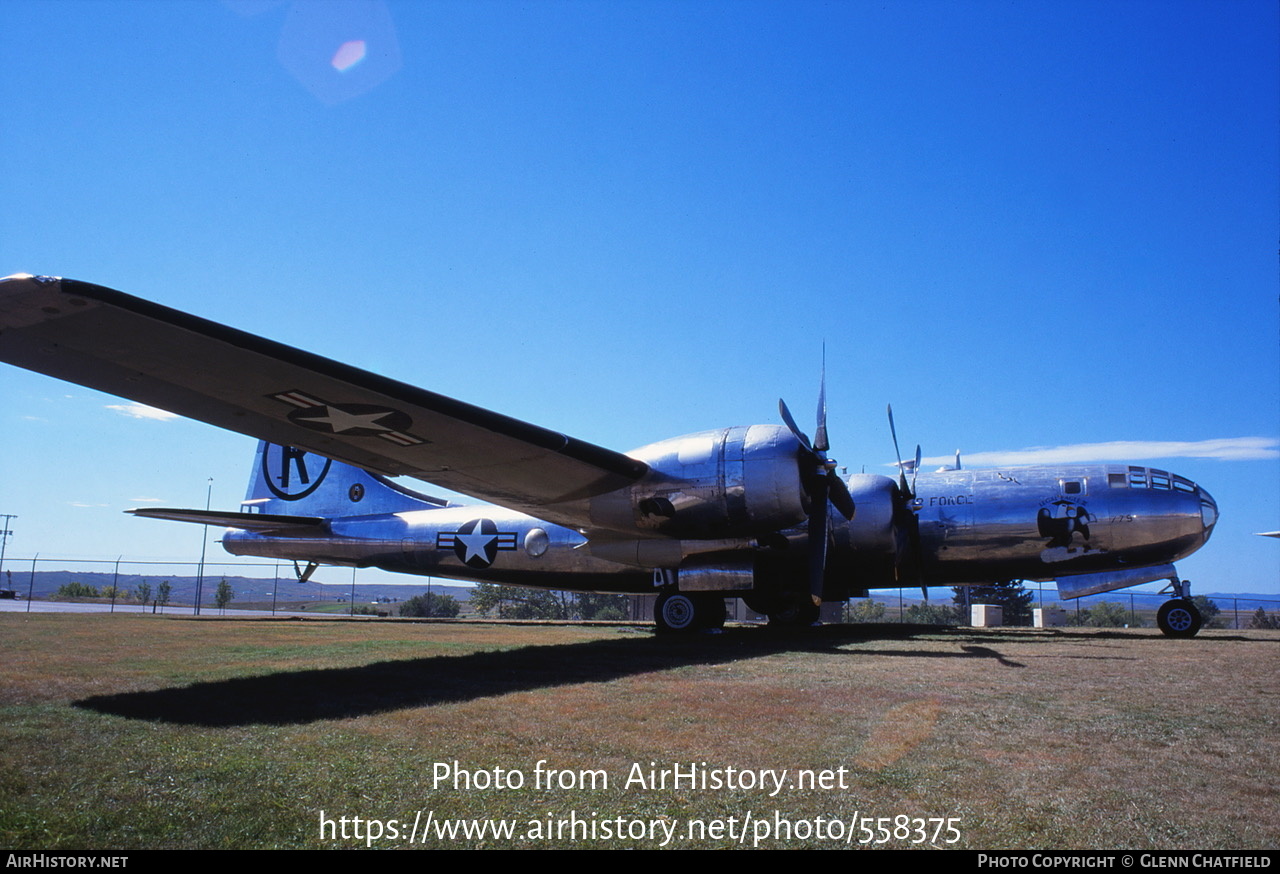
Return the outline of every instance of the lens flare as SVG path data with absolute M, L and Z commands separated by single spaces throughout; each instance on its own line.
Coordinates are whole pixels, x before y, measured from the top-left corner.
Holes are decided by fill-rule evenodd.
M 358 64 L 366 57 L 366 43 L 362 40 L 345 41 L 337 50 L 330 61 L 331 66 L 339 72 L 344 72 Z

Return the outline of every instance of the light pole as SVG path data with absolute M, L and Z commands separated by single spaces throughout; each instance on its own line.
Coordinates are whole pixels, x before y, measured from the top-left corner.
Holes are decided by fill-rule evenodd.
M 194 615 L 200 615 L 202 595 L 204 567 L 207 547 L 207 534 L 208 524 L 202 526 L 202 549 L 198 572 L 196 597 L 194 611 Z M 211 476 L 208 480 L 206 503 L 206 513 L 211 508 L 211 494 L 213 478 Z
M 118 568 L 123 556 L 119 556 L 115 563 L 113 578 L 111 606 L 110 612 L 114 613 L 114 608 L 118 590 Z
M 26 612 L 30 613 L 31 601 L 33 596 L 34 582 L 34 577 L 36 570 L 36 564 L 38 559 L 39 553 L 36 553 L 32 560 L 32 566 L 29 584 L 29 588 L 27 601 Z
M 13 533 L 8 527 L 10 520 L 18 518 L 15 514 L 0 514 L 0 519 L 4 520 L 3 527 L 0 531 L 0 571 L 3 570 L 4 555 L 8 537 Z
M 350 596 L 350 608 L 349 615 L 354 617 L 355 613 L 355 596 L 356 574 L 356 567 L 353 566 L 352 571 L 352 580 Z

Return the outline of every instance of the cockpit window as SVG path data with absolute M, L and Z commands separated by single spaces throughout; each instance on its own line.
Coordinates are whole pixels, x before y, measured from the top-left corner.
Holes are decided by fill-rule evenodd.
M 1122 488 L 1127 487 L 1128 481 L 1125 474 L 1121 473 L 1108 473 L 1108 486 L 1114 488 Z
M 1194 494 L 1198 490 L 1195 483 L 1185 478 L 1157 469 L 1148 469 L 1136 466 L 1129 466 L 1128 484 L 1134 488 L 1150 488 L 1166 490 L 1173 489 Z M 1109 474 L 1109 484 L 1113 486 L 1120 485 L 1119 480 L 1124 478 L 1120 474 Z

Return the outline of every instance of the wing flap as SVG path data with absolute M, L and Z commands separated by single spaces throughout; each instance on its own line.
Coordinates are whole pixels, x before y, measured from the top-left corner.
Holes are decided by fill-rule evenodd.
M 0 280 L 0 360 L 278 444 L 292 445 L 384 475 L 405 475 L 564 524 L 587 525 L 585 508 L 563 506 L 551 514 L 545 510 L 623 487 L 641 478 L 648 467 L 628 456 L 531 424 L 107 288 L 73 280 L 21 275 Z

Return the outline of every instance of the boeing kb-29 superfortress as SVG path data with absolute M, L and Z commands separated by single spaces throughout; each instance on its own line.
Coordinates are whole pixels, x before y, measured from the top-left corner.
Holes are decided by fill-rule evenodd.
M 231 553 L 323 564 L 345 565 L 546 588 L 658 595 L 654 613 L 660 630 L 695 630 L 722 625 L 726 596 L 736 596 L 777 622 L 811 623 L 822 600 L 842 600 L 878 588 L 1055 579 L 1064 599 L 1168 579 L 1173 596 L 1158 611 L 1160 628 L 1169 636 L 1194 636 L 1201 620 L 1172 564 L 1206 543 L 1217 519 L 1217 504 L 1203 487 L 1168 472 L 1134 465 L 1055 466 L 975 470 L 956 468 L 933 473 L 840 476 L 828 454 L 825 397 L 820 395 L 816 430 L 811 441 L 780 402 L 783 425 L 732 427 L 669 439 L 624 454 L 93 284 L 47 276 L 16 275 L 0 280 L 0 360 L 259 438 L 249 492 L 239 511 L 135 509 L 137 515 L 229 527 L 222 544 Z M 408 476 L 491 503 L 464 506 L 413 491 L 388 478 Z

